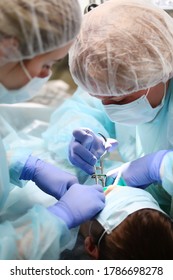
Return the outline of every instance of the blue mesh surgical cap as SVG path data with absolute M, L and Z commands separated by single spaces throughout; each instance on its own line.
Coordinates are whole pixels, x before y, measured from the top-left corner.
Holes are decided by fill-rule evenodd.
M 162 9 L 151 3 L 151 1 L 135 0 L 109 0 L 95 8 L 91 11 L 84 15 L 81 29 L 69 53 L 69 64 L 71 73 L 73 78 L 76 83 L 94 96 L 121 96 L 125 95 L 155 86 L 161 82 L 167 82 L 173 75 L 173 21 L 172 17 Z
M 9 62 L 32 58 L 37 55 L 45 53 L 61 47 L 72 40 L 78 34 L 81 24 L 82 15 L 80 6 L 77 0 L 5 0 L 1 0 L 0 3 L 0 65 L 3 65 Z

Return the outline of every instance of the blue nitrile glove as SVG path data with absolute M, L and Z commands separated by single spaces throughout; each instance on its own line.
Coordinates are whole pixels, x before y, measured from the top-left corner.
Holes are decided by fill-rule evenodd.
M 73 175 L 67 172 L 63 171 L 57 167 L 49 163 L 47 163 L 37 158 L 38 157 L 29 156 L 28 160 L 26 162 L 19 179 L 26 180 L 32 180 L 41 190 L 50 195 L 51 195 L 57 199 L 61 198 L 64 194 L 73 184 L 78 183 L 78 179 Z
M 69 229 L 77 226 L 88 220 L 92 219 L 95 215 L 103 209 L 105 205 L 105 196 L 103 192 L 103 188 L 99 185 L 86 185 L 74 184 L 55 205 L 48 207 L 48 210 L 55 215 L 61 218 L 65 222 Z
M 99 158 L 107 151 L 111 151 L 115 149 L 118 145 L 117 140 L 111 138 L 107 138 L 105 142 L 103 137 L 98 135 L 98 136 L 91 130 L 87 128 L 80 128 L 73 131 L 73 137 L 70 143 L 69 148 L 69 159 L 72 164 L 80 168 L 86 172 L 87 173 L 91 175 L 94 173 L 94 166 Z
M 167 150 L 162 150 L 157 152 L 149 154 L 131 162 L 128 162 L 117 168 L 108 172 L 107 174 L 106 185 L 114 184 L 113 183 L 117 176 L 121 174 L 121 175 L 120 179 L 124 179 L 123 180 L 127 186 L 138 187 L 144 189 L 151 184 L 157 182 L 161 182 L 160 171 L 160 167 L 163 159 L 165 155 L 169 152 L 171 151 Z

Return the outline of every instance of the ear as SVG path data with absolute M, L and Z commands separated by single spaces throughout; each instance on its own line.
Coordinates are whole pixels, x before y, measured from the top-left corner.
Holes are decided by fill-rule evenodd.
M 99 250 L 97 246 L 97 245 L 94 244 L 91 236 L 87 236 L 85 239 L 84 244 L 85 244 L 85 248 L 88 254 L 94 258 L 95 259 L 99 259 Z

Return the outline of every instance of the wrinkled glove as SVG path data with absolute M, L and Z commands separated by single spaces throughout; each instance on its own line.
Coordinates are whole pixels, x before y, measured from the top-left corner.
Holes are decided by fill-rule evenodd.
M 31 156 L 30 155 L 24 166 L 20 177 L 19 179 L 28 180 L 32 180 L 41 190 L 50 195 L 51 195 L 57 199 L 61 198 L 64 194 L 73 184 L 78 183 L 78 182 L 77 178 L 73 175 L 64 171 L 63 171 L 57 167 L 49 163 L 47 163 L 35 157 Z
M 103 192 L 103 188 L 99 185 L 86 185 L 74 184 L 56 204 L 52 206 L 48 207 L 48 210 L 55 215 L 61 218 L 66 224 L 68 228 L 72 228 L 77 226 L 88 220 L 92 219 L 96 214 L 102 210 L 105 204 L 105 196 Z
M 111 151 L 115 149 L 118 145 L 117 140 L 108 137 L 106 142 L 103 137 L 95 135 L 90 129 L 86 128 L 79 128 L 81 129 L 74 130 L 73 133 L 73 137 L 70 143 L 69 148 L 69 159 L 72 164 L 80 168 L 86 172 L 87 173 L 91 175 L 94 173 L 94 166 L 99 158 L 107 151 Z
M 144 189 L 151 184 L 157 182 L 161 182 L 160 171 L 160 167 L 163 159 L 166 154 L 172 151 L 166 150 L 161 150 L 161 151 L 149 154 L 131 162 L 126 163 L 119 167 L 107 173 L 106 185 L 111 185 L 114 181 L 117 176 L 121 175 L 120 179 L 124 179 L 123 180 L 127 186 L 138 187 Z

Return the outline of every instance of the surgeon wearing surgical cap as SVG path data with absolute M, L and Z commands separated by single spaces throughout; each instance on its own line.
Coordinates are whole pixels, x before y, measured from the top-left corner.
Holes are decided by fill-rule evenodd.
M 104 196 L 101 186 L 95 185 L 89 187 L 80 185 L 74 175 L 62 170 L 50 162 L 45 161 L 38 157 L 44 149 L 44 143 L 36 136 L 36 129 L 39 119 L 44 128 L 48 108 L 40 107 L 42 122 L 38 110 L 33 107 L 31 116 L 34 120 L 32 134 L 29 125 L 31 120 L 27 118 L 29 108 L 21 102 L 31 99 L 47 81 L 51 74 L 51 65 L 65 56 L 72 44 L 75 37 L 79 31 L 81 22 L 81 11 L 77 0 L 29 0 L 0 0 L 0 7 L 0 134 L 0 214 L 1 218 L 0 231 L 0 259 L 58 259 L 61 253 L 66 247 L 73 248 L 79 224 L 92 217 L 104 207 Z M 43 194 L 51 199 L 45 206 L 42 200 Z M 27 181 L 34 181 L 29 187 L 24 186 Z M 50 160 L 45 152 L 42 158 Z
M 82 91 L 88 93 L 93 99 L 94 106 L 86 102 L 85 113 L 89 112 L 88 116 L 82 117 L 89 122 L 74 130 L 72 139 L 69 146 L 69 158 L 72 164 L 90 174 L 94 174 L 94 166 L 99 158 L 107 150 L 105 140 L 98 133 L 99 129 L 93 129 L 91 116 L 104 126 L 106 138 L 111 136 L 118 141 L 117 154 L 125 165 L 117 168 L 108 174 L 109 184 L 120 174 L 126 185 L 131 186 L 145 188 L 152 193 L 161 206 L 168 214 L 173 215 L 173 204 L 170 199 L 173 195 L 173 157 L 172 153 L 173 145 L 173 19 L 167 12 L 148 1 L 136 0 L 109 0 L 84 15 L 81 29 L 70 51 L 69 65 L 74 80 L 79 87 L 76 95 L 83 97 Z M 81 104 L 84 113 L 84 99 Z M 163 168 L 160 172 L 160 167 L 164 160 Z

